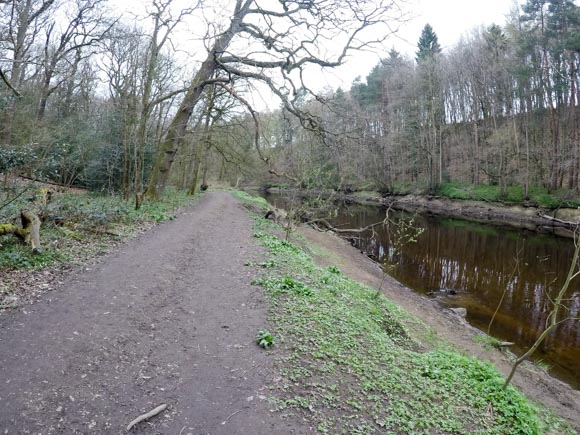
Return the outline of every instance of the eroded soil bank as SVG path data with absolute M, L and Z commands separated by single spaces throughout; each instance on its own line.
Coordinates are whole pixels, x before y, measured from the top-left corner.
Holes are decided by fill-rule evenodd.
M 535 207 L 526 207 L 519 205 L 504 205 L 479 201 L 458 201 L 437 197 L 423 197 L 411 195 L 402 197 L 389 197 L 380 199 L 379 203 L 398 209 L 406 211 L 437 214 L 436 215 L 465 219 L 483 223 L 507 225 L 519 228 L 525 228 L 533 231 L 549 233 L 565 237 L 573 237 L 573 230 L 576 224 L 580 223 L 580 210 L 565 208 L 550 211 Z
M 313 196 L 331 196 L 337 200 L 354 203 L 382 205 L 409 212 L 430 213 L 435 215 L 463 219 L 483 223 L 511 226 L 517 228 L 524 228 L 534 231 L 552 234 L 570 238 L 574 236 L 574 230 L 580 222 L 580 209 L 562 208 L 551 210 L 531 206 L 511 205 L 483 201 L 461 200 L 453 200 L 441 197 L 412 195 L 382 197 L 377 193 L 356 193 L 350 194 L 338 193 L 326 194 L 318 192 L 299 191 L 296 195 Z M 286 195 L 290 191 L 271 187 L 265 192 Z

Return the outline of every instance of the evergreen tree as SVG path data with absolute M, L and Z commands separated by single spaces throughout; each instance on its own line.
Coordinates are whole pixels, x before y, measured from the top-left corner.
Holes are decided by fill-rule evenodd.
M 438 38 L 434 30 L 430 24 L 426 24 L 422 31 L 420 38 L 418 42 L 418 50 L 416 54 L 417 64 L 425 60 L 434 58 L 438 54 L 442 52 L 441 47 L 438 41 Z

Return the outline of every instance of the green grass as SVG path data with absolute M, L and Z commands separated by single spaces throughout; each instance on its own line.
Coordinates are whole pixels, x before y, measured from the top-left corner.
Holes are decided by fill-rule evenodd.
M 437 193 L 442 196 L 452 199 L 461 200 L 475 200 L 497 202 L 507 202 L 517 204 L 521 204 L 525 202 L 524 191 L 523 186 L 508 186 L 506 195 L 502 196 L 500 187 L 487 185 L 471 185 L 454 182 L 452 183 L 445 183 L 440 186 Z M 550 193 L 545 189 L 538 187 L 530 188 L 528 204 L 551 209 L 562 207 L 580 207 L 580 197 L 571 195 L 570 191 L 558 191 Z
M 277 410 L 285 414 L 297 414 L 322 433 L 397 433 L 420 434 L 436 433 L 535 434 L 550 430 L 566 433 L 561 421 L 538 409 L 513 387 L 502 390 L 503 378 L 492 365 L 458 353 L 440 340 L 420 341 L 419 337 L 432 335 L 426 326 L 393 304 L 381 293 L 346 278 L 337 267 L 321 268 L 299 247 L 270 233 L 275 228 L 263 219 L 256 218 L 257 225 L 255 237 L 268 250 L 272 267 L 267 269 L 256 266 L 262 277 L 252 283 L 263 287 L 271 302 L 270 331 L 276 338 L 276 345 L 271 352 L 277 359 L 281 380 L 272 386 L 270 402 Z
M 140 210 L 135 210 L 132 200 L 128 202 L 117 196 L 107 196 L 91 194 L 71 194 L 55 195 L 53 201 L 37 210 L 43 220 L 41 228 L 41 242 L 43 249 L 42 254 L 34 254 L 16 238 L 9 235 L 0 237 L 0 269 L 41 269 L 55 264 L 68 262 L 77 257 L 84 257 L 83 250 L 91 249 L 91 253 L 98 253 L 105 248 L 98 240 L 128 237 L 142 224 L 148 222 L 160 222 L 173 219 L 175 209 L 192 201 L 192 198 L 183 193 L 169 191 L 158 202 L 145 202 Z M 18 222 L 19 210 L 32 207 L 24 197 L 0 211 L 0 222 Z M 118 237 L 112 235 L 118 233 Z
M 271 208 L 268 202 L 264 198 L 253 196 L 245 192 L 241 191 L 234 191 L 233 194 L 234 196 L 242 201 L 246 204 L 255 206 L 264 211 L 268 211 Z

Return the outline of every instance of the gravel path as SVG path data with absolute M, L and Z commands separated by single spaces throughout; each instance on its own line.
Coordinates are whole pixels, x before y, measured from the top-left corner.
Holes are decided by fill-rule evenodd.
M 147 434 L 265 434 L 304 433 L 308 430 L 269 411 L 267 386 L 272 383 L 274 374 L 272 358 L 254 344 L 255 333 L 266 325 L 267 307 L 261 288 L 250 286 L 252 270 L 244 266 L 245 261 L 259 261 L 261 251 L 251 239 L 252 222 L 240 203 L 227 193 L 209 193 L 195 206 L 182 213 L 173 221 L 162 225 L 132 241 L 97 265 L 76 275 L 57 291 L 48 294 L 38 303 L 0 317 L 0 428 L 7 434 L 54 433 L 121 434 L 131 420 L 163 403 L 169 408 L 158 416 L 137 426 L 132 432 Z

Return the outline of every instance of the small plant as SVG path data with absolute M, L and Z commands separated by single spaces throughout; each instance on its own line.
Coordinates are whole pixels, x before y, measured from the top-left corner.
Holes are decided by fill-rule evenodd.
M 260 330 L 257 335 L 256 338 L 256 343 L 261 347 L 265 349 L 267 349 L 275 344 L 275 339 L 274 337 L 269 331 L 265 330 Z
M 341 273 L 340 269 L 339 269 L 335 266 L 329 266 L 328 268 L 328 272 L 333 274 L 340 275 Z
M 259 266 L 266 269 L 270 269 L 276 267 L 276 263 L 272 260 L 270 261 L 259 263 Z
M 310 296 L 313 294 L 312 290 L 302 283 L 291 278 L 288 277 L 283 279 L 280 285 L 280 290 L 291 292 L 299 296 Z

